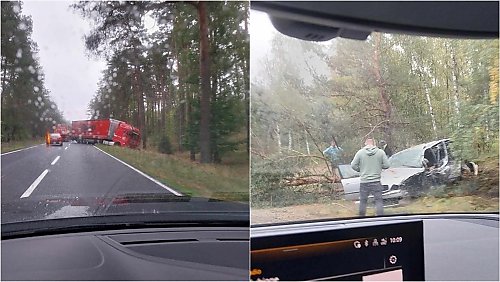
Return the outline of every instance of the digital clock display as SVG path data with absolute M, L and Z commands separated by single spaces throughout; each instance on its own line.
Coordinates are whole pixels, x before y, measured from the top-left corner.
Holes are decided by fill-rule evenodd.
M 403 240 L 403 238 L 401 237 L 391 237 L 390 239 L 390 243 L 401 243 Z

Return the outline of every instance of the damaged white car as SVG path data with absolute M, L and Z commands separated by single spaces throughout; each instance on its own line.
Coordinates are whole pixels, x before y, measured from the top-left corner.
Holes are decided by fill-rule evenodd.
M 389 205 L 398 204 L 399 200 L 408 197 L 416 197 L 427 192 L 434 187 L 451 182 L 460 178 L 461 173 L 460 168 L 460 161 L 455 159 L 450 150 L 450 142 L 449 138 L 436 141 L 417 145 L 399 152 L 393 155 L 389 158 L 390 168 L 382 171 L 381 178 L 381 182 L 384 188 L 383 194 L 384 204 Z M 359 173 L 353 170 L 349 164 L 339 165 L 339 170 L 346 200 L 359 200 L 359 194 L 360 182 Z M 374 196 L 370 194 L 370 199 Z

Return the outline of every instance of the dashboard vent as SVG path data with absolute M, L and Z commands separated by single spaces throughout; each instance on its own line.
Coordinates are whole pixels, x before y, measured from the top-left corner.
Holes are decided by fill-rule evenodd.
M 113 244 L 119 249 L 123 251 L 133 252 L 139 255 L 143 255 L 156 258 L 205 264 L 244 269 L 248 269 L 248 252 L 249 246 L 248 231 L 216 231 L 196 230 L 184 232 L 179 232 L 177 230 L 168 232 L 144 232 L 127 234 L 123 233 L 104 236 L 100 237 L 109 243 Z
M 196 239 L 172 239 L 170 240 L 140 240 L 132 241 L 118 242 L 122 245 L 132 245 L 151 244 L 159 244 L 178 243 L 194 242 L 198 242 L 198 240 Z
M 217 241 L 226 242 L 249 242 L 249 240 L 248 239 L 232 238 L 224 238 L 220 239 L 216 239 Z

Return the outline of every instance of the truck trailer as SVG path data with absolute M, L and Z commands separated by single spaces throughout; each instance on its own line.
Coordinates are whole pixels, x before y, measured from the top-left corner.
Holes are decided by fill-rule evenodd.
M 80 143 L 94 144 L 97 143 L 105 143 L 133 148 L 139 147 L 140 141 L 140 133 L 139 129 L 122 121 L 111 119 L 100 119 L 96 120 L 86 120 L 72 121 L 71 135 L 71 139 Z

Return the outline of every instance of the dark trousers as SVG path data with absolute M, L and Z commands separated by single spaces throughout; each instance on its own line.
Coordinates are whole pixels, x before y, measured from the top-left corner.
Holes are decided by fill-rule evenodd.
M 370 194 L 374 194 L 376 209 L 376 215 L 383 215 L 383 202 L 382 195 L 383 187 L 379 181 L 376 182 L 360 183 L 360 193 L 359 216 L 365 216 L 366 214 L 367 201 Z

